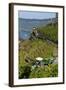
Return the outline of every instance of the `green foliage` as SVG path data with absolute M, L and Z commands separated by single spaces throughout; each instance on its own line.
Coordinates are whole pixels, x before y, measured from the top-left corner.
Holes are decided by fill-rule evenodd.
M 58 65 L 56 64 L 50 65 L 50 64 L 47 66 L 35 68 L 32 72 L 31 71 L 30 78 L 37 78 L 50 77 L 57 77 L 58 75 Z
M 54 24 L 48 24 L 47 26 L 38 28 L 38 31 L 44 34 L 45 38 L 46 38 L 56 43 L 58 43 L 58 24 L 56 23 Z
M 47 63 L 50 61 L 45 60 L 45 58 L 49 58 L 54 56 L 56 54 L 57 56 L 57 44 L 56 44 L 58 41 L 58 27 L 57 23 L 55 24 L 51 25 L 53 24 L 46 25 L 48 26 L 38 28 L 38 31 L 43 34 L 43 36 L 47 39 L 51 41 L 51 43 L 50 43 L 46 40 L 44 40 L 37 38 L 34 40 L 28 40 L 20 41 L 19 47 L 20 45 L 19 52 L 19 76 L 20 80 L 22 78 L 35 78 L 50 77 L 57 77 L 58 75 L 58 65 L 56 64 L 51 64 L 40 67 L 36 67 L 35 69 L 31 71 L 31 65 L 26 63 L 28 62 L 25 61 L 26 56 L 27 57 L 29 57 L 33 60 L 35 60 L 36 57 L 40 57 L 44 58 L 46 64 Z
M 19 76 L 20 80 L 22 78 L 29 78 L 29 77 L 31 70 L 31 66 L 27 65 L 25 66 L 20 66 L 19 69 Z
M 46 57 L 52 57 L 55 50 L 56 52 L 57 50 L 56 46 L 57 47 L 58 46 L 52 43 L 50 45 L 48 42 L 38 39 L 39 40 L 28 41 L 24 42 L 26 41 L 22 42 L 22 49 L 19 50 L 19 62 L 21 65 L 25 65 L 26 64 L 25 59 L 27 56 L 35 60 L 35 58 L 40 56 L 41 57 L 45 58 Z M 26 44 L 26 42 L 27 42 L 27 43 Z
M 51 64 L 41 67 L 37 67 L 33 70 L 31 72 L 31 66 L 28 65 L 24 66 L 20 66 L 19 69 L 19 79 L 26 78 L 39 78 L 52 77 L 57 77 L 58 75 L 58 65 L 56 64 Z

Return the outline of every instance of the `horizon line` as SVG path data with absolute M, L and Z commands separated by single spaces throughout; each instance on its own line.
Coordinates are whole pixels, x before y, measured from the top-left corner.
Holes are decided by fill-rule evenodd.
M 25 18 L 17 17 L 20 19 L 33 19 L 42 20 L 51 19 L 55 19 L 57 17 L 47 18 Z

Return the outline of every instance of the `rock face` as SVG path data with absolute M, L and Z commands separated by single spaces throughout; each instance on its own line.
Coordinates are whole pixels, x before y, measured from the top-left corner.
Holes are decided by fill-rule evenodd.
M 36 39 L 37 38 L 41 39 L 45 39 L 44 35 L 43 34 L 39 32 L 37 28 L 33 28 L 35 29 L 33 30 L 29 39 L 32 40 Z
M 31 40 L 40 39 L 45 40 L 50 44 L 53 42 L 53 43 L 58 44 L 58 41 L 54 41 L 53 40 L 49 38 L 50 37 L 44 34 L 45 33 L 40 32 L 38 28 L 34 28 L 30 36 L 29 40 Z M 54 26 L 54 23 L 53 24 Z M 55 24 L 56 26 L 56 23 Z M 49 24 L 48 23 L 48 25 L 49 25 Z
M 49 41 L 47 37 L 42 33 L 37 29 L 39 28 L 33 28 L 33 30 L 29 39 L 32 40 L 34 40 L 38 38 L 38 39 L 47 40 Z

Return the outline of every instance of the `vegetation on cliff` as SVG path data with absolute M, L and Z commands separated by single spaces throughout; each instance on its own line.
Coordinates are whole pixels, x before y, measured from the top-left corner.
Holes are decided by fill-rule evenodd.
M 31 67 L 32 67 L 30 63 L 28 63 L 25 61 L 26 57 L 30 57 L 31 59 L 35 61 L 35 58 L 40 56 L 41 57 L 44 59 L 46 58 L 57 57 L 58 51 L 57 53 L 58 47 L 57 48 L 58 44 L 58 27 L 57 23 L 52 24 L 52 23 L 49 24 L 48 25 L 44 27 L 40 27 L 36 29 L 37 33 L 38 33 L 36 37 L 36 35 L 33 34 L 35 33 L 31 33 L 31 35 L 34 35 L 29 38 L 31 39 L 20 41 L 19 46 L 19 76 L 20 80 L 22 78 L 35 78 L 50 77 L 57 77 L 58 75 L 58 64 L 50 64 L 46 66 L 38 67 L 37 67 L 32 71 L 31 72 Z

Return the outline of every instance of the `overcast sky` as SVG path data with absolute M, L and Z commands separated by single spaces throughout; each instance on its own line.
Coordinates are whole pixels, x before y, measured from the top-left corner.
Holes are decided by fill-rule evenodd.
M 44 12 L 32 11 L 20 11 L 18 12 L 18 16 L 19 18 L 32 19 L 44 19 L 55 18 L 56 17 L 56 13 L 52 12 Z

